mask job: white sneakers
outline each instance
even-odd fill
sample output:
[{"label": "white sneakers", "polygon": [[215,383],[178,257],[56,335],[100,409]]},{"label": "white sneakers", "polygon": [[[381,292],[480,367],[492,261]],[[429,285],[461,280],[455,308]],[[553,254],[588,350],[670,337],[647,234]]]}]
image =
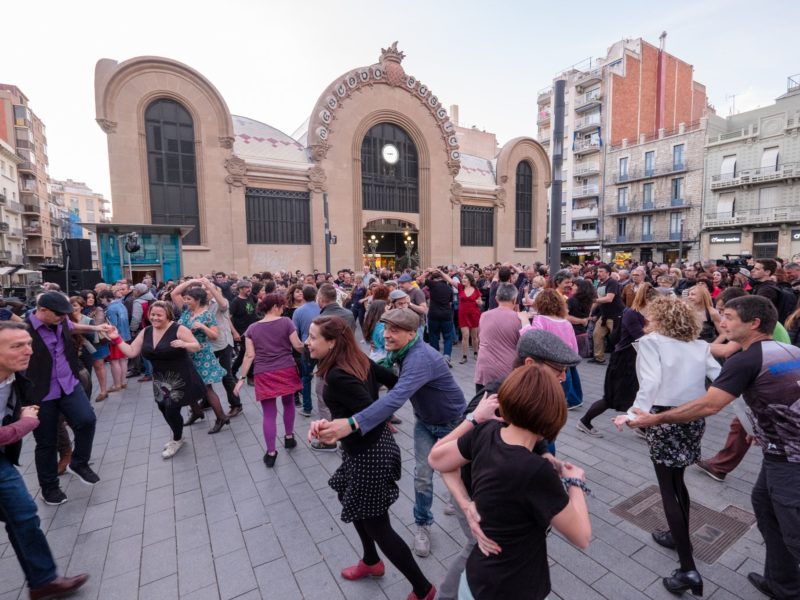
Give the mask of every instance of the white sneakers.
[{"label": "white sneakers", "polygon": [[184,443],[183,439],[175,441],[176,440],[170,440],[165,444],[164,449],[161,456],[165,459],[169,459],[173,457],[180,449]]},{"label": "white sneakers", "polygon": [[430,527],[428,526],[418,525],[414,538],[413,550],[416,555],[421,557],[425,557],[429,556],[431,548],[430,535]]}]

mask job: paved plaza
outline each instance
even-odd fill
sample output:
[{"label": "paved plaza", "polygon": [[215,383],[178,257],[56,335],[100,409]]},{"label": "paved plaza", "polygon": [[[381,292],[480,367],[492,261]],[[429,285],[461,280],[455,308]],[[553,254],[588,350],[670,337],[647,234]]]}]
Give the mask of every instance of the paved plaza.
[{"label": "paved plaza", "polygon": [[[34,441],[30,435],[25,442],[22,463],[28,487],[37,497],[42,523],[62,573],[90,572],[91,580],[75,598],[110,600],[315,599],[404,600],[412,588],[388,562],[385,578],[350,583],[339,576],[340,569],[357,561],[360,547],[354,527],[339,521],[340,504],[326,481],[341,461],[338,453],[313,453],[305,440],[309,419],[297,416],[298,449],[286,452],[280,442],[276,468],[265,469],[260,407],[254,403],[253,387],[244,388],[244,413],[216,435],[206,435],[207,420],[187,429],[187,444],[172,461],[164,461],[159,454],[170,433],[153,401],[151,386],[129,378],[129,388],[97,405],[98,422],[93,461],[102,482],[91,488],[69,475],[62,476],[62,486],[70,500],[57,508],[45,505],[40,499],[33,460]],[[660,579],[677,567],[677,555],[654,544],[649,534],[611,513],[610,508],[656,481],[645,443],[630,432],[616,433],[608,413],[595,421],[604,438],[594,439],[577,432],[574,425],[585,409],[570,412],[569,421],[557,442],[558,455],[585,468],[594,497],[589,500],[594,537],[587,551],[576,550],[555,533],[548,540],[554,593],[550,597],[565,600],[675,598],[663,589]],[[705,580],[705,598],[720,600],[732,598],[763,599],[746,580],[747,571],[762,571],[764,548],[755,525],[713,564],[697,564]],[[693,500],[718,511],[731,504],[752,511],[749,494],[761,461],[760,451],[752,449],[741,466],[722,483],[714,482],[695,468],[689,469],[686,480]],[[445,488],[438,476],[435,483],[433,553],[418,562],[429,579],[437,585],[464,539],[455,518],[443,515]],[[395,526],[411,545],[413,534],[413,417],[408,403],[398,414],[404,421],[396,438],[403,452],[404,464],[400,498],[391,509]],[[23,577],[4,530],[0,535],[0,600],[27,598]],[[718,450],[726,436],[731,412],[710,418],[702,445],[709,452]],[[605,367],[583,363],[580,368],[587,405],[600,396]],[[474,362],[453,369],[467,396],[471,395]]]}]

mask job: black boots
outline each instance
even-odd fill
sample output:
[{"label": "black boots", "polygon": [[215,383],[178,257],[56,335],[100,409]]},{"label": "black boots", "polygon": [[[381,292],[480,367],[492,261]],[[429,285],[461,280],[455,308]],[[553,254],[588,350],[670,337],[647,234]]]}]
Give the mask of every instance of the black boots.
[{"label": "black boots", "polygon": [[683,571],[677,568],[670,577],[665,577],[662,581],[665,588],[670,592],[674,594],[681,594],[689,589],[694,596],[703,596],[703,580],[697,570]]}]

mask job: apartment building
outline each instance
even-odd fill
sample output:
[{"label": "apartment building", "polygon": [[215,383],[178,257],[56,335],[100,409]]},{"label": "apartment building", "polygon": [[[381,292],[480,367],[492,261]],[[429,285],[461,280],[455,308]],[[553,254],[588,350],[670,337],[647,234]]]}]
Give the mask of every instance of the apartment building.
[{"label": "apartment building", "polygon": [[82,227],[79,223],[110,223],[111,202],[101,194],[93,191],[86,183],[74,181],[72,179],[62,180],[49,179],[51,204],[57,206],[63,211],[65,226],[65,238],[84,238],[90,240],[94,268],[99,268],[99,257],[96,233]]},{"label": "apartment building", "polygon": [[722,131],[707,138],[706,150],[705,197],[701,242],[703,255],[715,259],[748,253],[757,258],[782,257],[800,260],[800,132],[800,74],[787,78],[787,91],[769,106],[733,115],[719,120]]},{"label": "apartment building", "polygon": [[28,99],[16,86],[0,83],[0,139],[10,146],[22,160],[17,164],[19,201],[22,205],[22,227],[25,239],[24,252],[24,262],[34,269],[44,264],[60,263],[61,255],[59,246],[54,239],[51,224],[51,210],[48,194],[47,182],[48,178],[47,171],[48,163],[46,130],[43,123],[30,108]]},{"label": "apartment building", "polygon": [[22,160],[8,143],[0,138],[0,265],[7,266],[17,266],[23,264],[23,237],[22,220],[23,206],[18,200],[18,177],[17,166]]},{"label": "apartment building", "polygon": [[[616,212],[616,191],[607,196],[606,189],[620,165],[606,158],[610,148],[656,140],[662,132],[685,131],[687,124],[696,124],[707,112],[707,101],[705,87],[693,80],[693,67],[664,50],[665,33],[658,48],[640,38],[622,40],[613,44],[602,58],[584,61],[565,70],[553,80],[566,80],[564,154],[562,200],[562,261],[575,262],[590,257],[613,259],[614,246],[605,247],[603,229],[605,212]],[[538,140],[548,148],[552,147],[551,124],[553,99],[551,86],[538,92]]]}]

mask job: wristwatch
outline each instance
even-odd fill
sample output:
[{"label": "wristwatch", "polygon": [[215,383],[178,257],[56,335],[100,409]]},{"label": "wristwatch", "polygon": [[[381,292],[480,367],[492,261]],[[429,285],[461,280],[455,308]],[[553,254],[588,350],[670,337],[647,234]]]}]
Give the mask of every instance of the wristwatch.
[{"label": "wristwatch", "polygon": [[469,422],[474,426],[477,426],[477,421],[476,421],[474,413],[469,413],[465,416],[465,420]]}]

